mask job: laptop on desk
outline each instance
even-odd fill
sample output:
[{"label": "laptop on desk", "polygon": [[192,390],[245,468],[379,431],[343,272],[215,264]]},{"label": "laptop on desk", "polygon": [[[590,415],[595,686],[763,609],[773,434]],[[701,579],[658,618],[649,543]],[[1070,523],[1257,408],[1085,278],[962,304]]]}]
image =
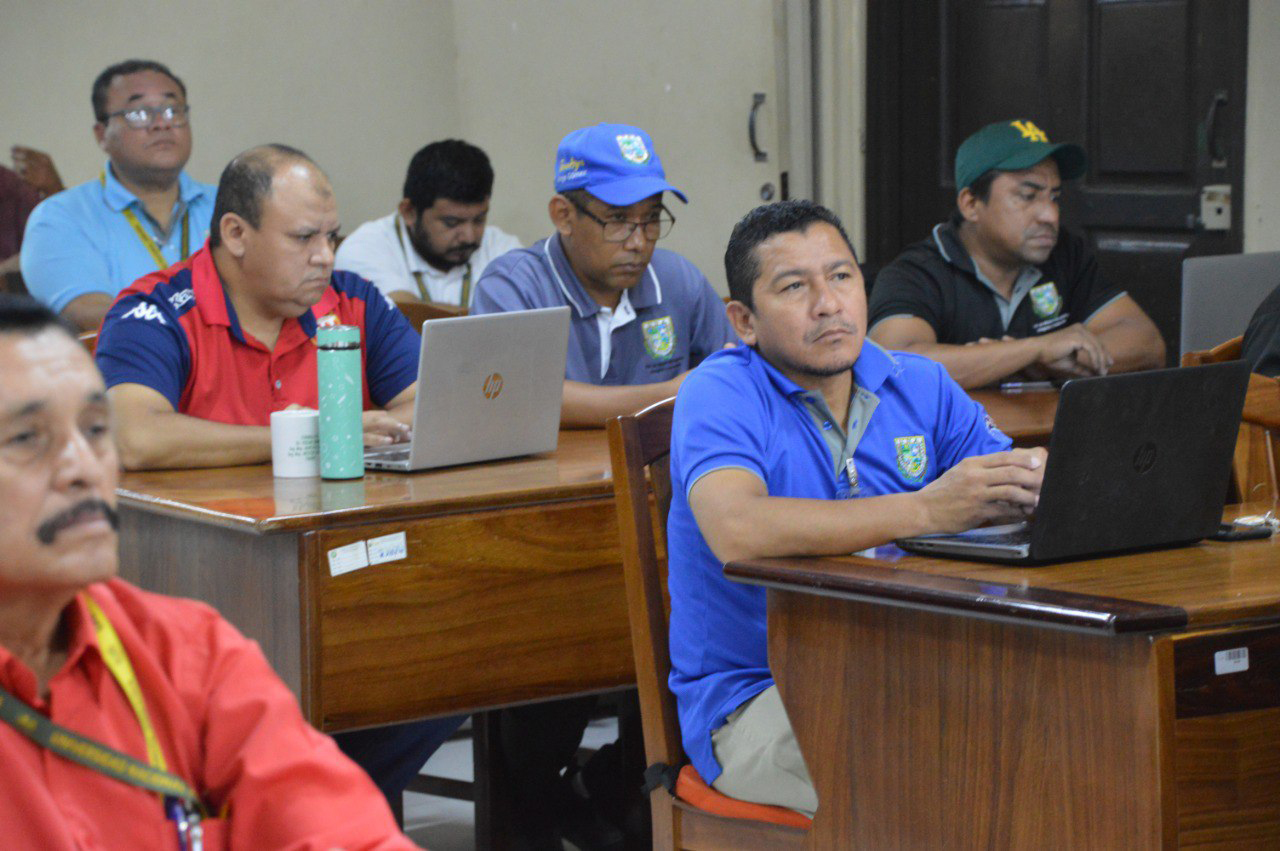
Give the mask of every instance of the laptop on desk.
[{"label": "laptop on desk", "polygon": [[1180,356],[1192,351],[1206,350],[1243,334],[1257,307],[1280,282],[1280,252],[1187,258],[1183,261],[1181,315]]},{"label": "laptop on desk", "polygon": [[563,307],[429,320],[423,323],[412,436],[409,443],[365,449],[365,469],[406,472],[550,451],[557,445],[567,346],[570,308]]},{"label": "laptop on desk", "polygon": [[1218,531],[1249,373],[1247,362],[1232,362],[1073,380],[1063,386],[1056,414],[1039,502],[1033,521],[1015,526],[983,528],[955,535],[928,535],[898,540],[898,546],[915,553],[1020,564],[1071,560],[1100,554],[1190,544]]}]

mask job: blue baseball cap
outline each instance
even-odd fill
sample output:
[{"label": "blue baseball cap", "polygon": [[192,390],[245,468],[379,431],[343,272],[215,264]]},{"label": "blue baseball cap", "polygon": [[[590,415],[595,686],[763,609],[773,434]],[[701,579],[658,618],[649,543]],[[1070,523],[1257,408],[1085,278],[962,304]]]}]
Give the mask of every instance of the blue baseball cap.
[{"label": "blue baseball cap", "polygon": [[640,128],[628,125],[602,123],[570,132],[559,144],[556,156],[553,185],[556,192],[583,189],[602,201],[613,206],[628,206],[664,191],[670,191],[683,202],[688,203],[685,194],[667,182],[663,168],[648,134]]}]

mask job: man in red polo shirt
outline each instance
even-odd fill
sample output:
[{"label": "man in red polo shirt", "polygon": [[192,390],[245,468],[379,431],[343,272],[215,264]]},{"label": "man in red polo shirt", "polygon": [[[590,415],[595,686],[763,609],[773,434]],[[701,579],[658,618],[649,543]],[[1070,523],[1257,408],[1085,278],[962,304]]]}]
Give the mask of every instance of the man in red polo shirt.
[{"label": "man in red polo shirt", "polygon": [[[281,145],[268,145],[242,153],[226,167],[219,182],[209,242],[186,261],[140,279],[121,293],[103,321],[96,352],[115,414],[120,455],[126,469],[223,466],[264,462],[270,459],[269,413],[294,405],[317,406],[316,350],[313,341],[317,326],[332,323],[360,327],[364,373],[364,440],[369,445],[404,439],[413,414],[420,338],[410,324],[373,284],[349,272],[334,272],[333,240],[340,226],[333,191],[322,171],[303,152]],[[462,717],[449,717],[336,735],[338,745],[364,769],[393,804],[432,752],[461,724]]]},{"label": "man in red polo shirt", "polygon": [[339,225],[335,195],[324,173],[303,152],[281,145],[268,145],[243,152],[226,167],[220,180],[208,244],[184,262],[140,279],[121,293],[103,321],[96,354],[116,412],[121,459],[126,469],[224,466],[270,460],[269,414],[292,405],[317,406],[315,330],[318,325],[337,324],[360,326],[365,374],[364,424],[367,445],[405,439],[412,415],[420,340],[411,326],[373,285],[353,274],[333,271],[333,244]]}]

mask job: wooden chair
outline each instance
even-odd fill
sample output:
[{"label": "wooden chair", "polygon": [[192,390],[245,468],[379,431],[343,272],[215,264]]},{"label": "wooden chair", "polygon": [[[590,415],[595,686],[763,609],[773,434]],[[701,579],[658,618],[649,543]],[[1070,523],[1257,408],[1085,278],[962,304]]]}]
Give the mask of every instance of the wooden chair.
[{"label": "wooden chair", "polygon": [[674,697],[667,687],[670,664],[668,644],[669,605],[666,588],[665,523],[671,495],[668,457],[674,400],[666,400],[633,415],[615,418],[607,423],[623,558],[623,567],[646,754],[650,767],[645,778],[665,774],[665,782],[650,793],[654,849],[786,849],[803,847],[809,820],[789,809],[748,803],[725,796],[706,785],[686,760],[682,747]]},{"label": "wooden chair", "polygon": [[[1229,503],[1273,499],[1277,496],[1276,438],[1280,431],[1275,425],[1269,425],[1267,415],[1270,401],[1275,395],[1275,380],[1255,375],[1251,378],[1233,461],[1232,479],[1227,499]],[[1182,356],[1181,366],[1189,366],[1216,363],[1240,359],[1242,352],[1242,336],[1226,341],[1208,350],[1188,352]]]},{"label": "wooden chair", "polygon": [[98,331],[87,331],[78,335],[77,338],[85,347],[91,355],[95,354]]},{"label": "wooden chair", "polygon": [[425,320],[463,316],[468,315],[468,310],[462,307],[432,302],[397,302],[397,307],[416,329],[421,329],[422,325]]}]

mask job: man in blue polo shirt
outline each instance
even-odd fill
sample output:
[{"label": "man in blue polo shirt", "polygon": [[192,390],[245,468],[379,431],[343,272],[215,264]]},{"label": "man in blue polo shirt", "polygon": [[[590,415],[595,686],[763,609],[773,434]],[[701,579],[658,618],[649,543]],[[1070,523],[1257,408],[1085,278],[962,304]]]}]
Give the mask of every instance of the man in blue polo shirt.
[{"label": "man in blue polo shirt", "polygon": [[689,375],[677,397],[671,441],[672,499],[668,523],[671,677],[686,751],[701,777],[729,797],[790,807],[812,815],[817,799],[768,669],[765,589],[728,582],[721,573],[724,562],[757,557],[849,553],[912,534],[962,530],[991,521],[1024,517],[1035,505],[1043,472],[1044,450],[1009,450],[1010,442],[935,361],[866,343],[866,294],[853,250],[836,215],[809,201],[789,201],[758,208],[736,225],[725,258],[731,297],[728,317],[746,345],[715,354]]},{"label": "man in blue polo shirt", "polygon": [[21,251],[21,269],[28,291],[83,330],[96,330],[117,293],[136,279],[185,259],[205,241],[214,204],[214,187],[191,180],[183,170],[191,152],[192,138],[184,83],[159,62],[134,59],[107,67],[92,86],[95,140],[109,158],[100,175],[83,184],[53,195],[38,206],[28,220]]},{"label": "man in blue polo shirt", "polygon": [[493,260],[480,279],[473,306],[475,314],[568,305],[573,308],[562,407],[562,425],[573,427],[600,427],[611,417],[631,412],[673,395],[688,370],[710,354],[735,340],[718,296],[694,265],[675,253],[655,248],[657,240],[668,234],[675,220],[663,204],[664,191],[686,202],[684,194],[669,183],[650,138],[641,128],[625,125],[602,124],[573,131],[562,140],[557,152],[549,214],[556,231],[553,236]]}]

